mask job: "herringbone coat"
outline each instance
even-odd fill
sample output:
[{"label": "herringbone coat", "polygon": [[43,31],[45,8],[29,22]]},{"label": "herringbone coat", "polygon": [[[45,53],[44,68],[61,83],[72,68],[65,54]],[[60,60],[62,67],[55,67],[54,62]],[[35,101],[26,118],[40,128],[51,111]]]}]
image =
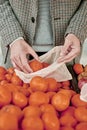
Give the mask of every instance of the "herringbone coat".
[{"label": "herringbone coat", "polygon": [[[4,57],[6,56],[6,46],[11,43],[16,39],[19,37],[24,37],[27,42],[32,45],[33,44],[34,44],[33,40],[34,38],[36,26],[36,22],[38,9],[38,0],[0,0],[0,34],[2,38],[2,49]],[[59,45],[63,44],[64,40],[64,36],[68,34],[68,33],[72,33],[74,34],[80,39],[81,43],[82,43],[87,36],[87,0],[50,0],[50,11],[52,19],[53,30],[53,34],[54,40],[55,45]]]}]

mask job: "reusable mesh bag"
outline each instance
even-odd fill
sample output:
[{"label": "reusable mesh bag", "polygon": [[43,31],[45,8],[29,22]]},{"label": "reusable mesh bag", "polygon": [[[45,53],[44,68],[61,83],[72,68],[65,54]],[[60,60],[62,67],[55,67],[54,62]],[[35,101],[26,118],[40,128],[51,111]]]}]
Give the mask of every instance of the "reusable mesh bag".
[{"label": "reusable mesh bag", "polygon": [[45,62],[51,64],[47,67],[38,71],[27,74],[21,71],[15,69],[16,74],[24,81],[22,82],[29,83],[31,79],[35,76],[50,77],[55,78],[53,79],[57,79],[55,80],[59,82],[63,81],[70,80],[72,79],[72,75],[71,74],[67,68],[66,64],[62,62],[63,63],[58,63],[57,61],[60,53],[61,47],[62,46],[57,46],[55,47],[46,53],[39,57],[40,61],[43,62]]}]

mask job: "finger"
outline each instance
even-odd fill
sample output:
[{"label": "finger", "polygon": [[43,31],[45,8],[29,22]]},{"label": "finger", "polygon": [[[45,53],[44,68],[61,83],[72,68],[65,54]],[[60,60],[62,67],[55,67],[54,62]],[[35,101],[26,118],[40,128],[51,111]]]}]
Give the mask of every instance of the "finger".
[{"label": "finger", "polygon": [[67,54],[69,50],[70,52],[71,48],[70,47],[72,43],[70,42],[72,41],[68,41],[66,38],[64,45],[61,49],[60,56],[63,56]]},{"label": "finger", "polygon": [[[74,56],[69,59],[64,60],[64,61],[62,62],[67,63],[73,60],[76,56],[77,55]],[[58,63],[59,63],[59,62],[58,61]]]},{"label": "finger", "polygon": [[26,57],[27,56],[21,55],[20,60],[21,60],[22,68],[23,71],[29,73],[34,71],[30,68],[30,67]]},{"label": "finger", "polygon": [[[14,62],[13,65],[15,65],[15,68],[24,72],[23,72],[28,73],[28,71],[23,66],[21,61],[21,58],[19,57],[13,59],[13,62]],[[14,64],[15,63],[15,64]],[[30,72],[30,71],[29,71]]]},{"label": "finger", "polygon": [[[13,59],[13,62],[15,62],[13,63],[15,66],[15,68],[22,71],[22,64],[21,64],[20,58],[15,58]],[[15,63],[15,64],[14,63]]]},{"label": "finger", "polygon": [[14,62],[16,61],[12,61],[12,64],[15,69],[20,70],[21,70],[20,67],[18,67],[16,63]]},{"label": "finger", "polygon": [[58,58],[58,63],[68,61],[66,60],[71,61],[72,58],[74,57],[74,58],[78,55],[77,50],[75,53],[75,49],[74,51],[72,51],[66,55]]},{"label": "finger", "polygon": [[65,63],[72,61],[76,56],[75,54],[74,56],[73,56],[69,58],[63,58],[65,59],[61,58],[63,59],[58,59],[58,63],[64,62]]}]

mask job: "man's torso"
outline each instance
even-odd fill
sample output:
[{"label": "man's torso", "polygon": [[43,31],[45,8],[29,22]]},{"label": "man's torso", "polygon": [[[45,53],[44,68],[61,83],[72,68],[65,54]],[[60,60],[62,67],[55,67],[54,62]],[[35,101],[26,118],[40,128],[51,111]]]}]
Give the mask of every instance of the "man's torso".
[{"label": "man's torso", "polygon": [[[64,39],[64,35],[67,27],[70,21],[70,19],[71,19],[78,8],[81,2],[81,0],[71,0],[73,1],[69,0],[50,0],[50,11],[52,19],[52,24],[54,37],[54,41],[56,45],[61,45]],[[10,3],[14,13],[18,20],[21,25],[22,28],[27,37],[28,42],[32,43],[33,44],[34,44],[33,40],[35,35],[36,23],[37,19],[38,5],[38,0],[9,0]]]}]

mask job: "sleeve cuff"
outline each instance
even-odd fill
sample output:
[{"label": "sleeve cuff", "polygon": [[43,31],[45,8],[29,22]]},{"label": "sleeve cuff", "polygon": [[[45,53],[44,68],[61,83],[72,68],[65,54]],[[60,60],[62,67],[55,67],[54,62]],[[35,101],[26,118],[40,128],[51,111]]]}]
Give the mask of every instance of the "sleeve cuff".
[{"label": "sleeve cuff", "polygon": [[21,37],[19,37],[13,41],[10,45],[10,48],[16,41],[20,40],[23,40],[25,38]]}]

